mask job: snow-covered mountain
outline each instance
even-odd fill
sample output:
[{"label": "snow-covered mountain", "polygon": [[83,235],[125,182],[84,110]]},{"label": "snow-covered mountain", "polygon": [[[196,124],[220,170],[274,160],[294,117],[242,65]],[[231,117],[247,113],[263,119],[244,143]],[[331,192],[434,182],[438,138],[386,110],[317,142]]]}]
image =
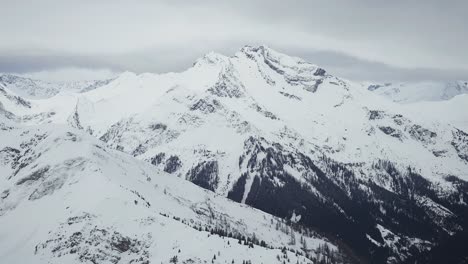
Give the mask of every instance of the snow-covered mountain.
[{"label": "snow-covered mountain", "polygon": [[438,82],[432,81],[434,82],[424,82],[402,83],[395,83],[373,84],[368,85],[368,89],[375,93],[386,97],[396,102],[403,103],[411,103],[423,101],[441,101],[450,99],[458,95],[464,94],[468,94],[468,81]]},{"label": "snow-covered mountain", "polygon": [[187,181],[169,175],[148,164],[106,147],[104,143],[93,137],[75,129],[58,125],[16,127],[3,134],[0,146],[1,165],[0,242],[0,254],[2,263],[168,263],[176,257],[182,263],[203,263],[214,260],[218,263],[250,261],[254,263],[280,263],[284,260],[302,263],[312,263],[315,258],[322,259],[326,248],[332,251],[337,250],[336,246],[312,231],[287,224],[284,220],[234,202],[198,187]]},{"label": "snow-covered mountain", "polygon": [[103,80],[81,81],[59,82],[48,82],[19,76],[10,74],[0,74],[0,84],[17,94],[25,98],[49,98],[61,92],[65,92],[80,93],[92,90],[107,84],[113,80],[111,79]]},{"label": "snow-covered mountain", "polygon": [[[145,175],[144,170],[130,168],[152,166],[153,173],[168,183],[168,188],[178,188],[182,197],[188,192],[202,192],[181,179],[188,180],[212,192],[203,193],[226,204],[223,196],[242,204],[246,204],[316,232],[314,239],[325,241],[317,233],[327,238],[331,247],[340,248],[349,261],[376,263],[399,263],[417,258],[443,245],[468,229],[468,134],[465,126],[468,119],[467,111],[453,111],[454,107],[468,106],[468,97],[462,95],[443,102],[430,102],[434,105],[400,104],[369,90],[368,86],[331,75],[320,67],[262,46],[253,48],[246,46],[232,57],[211,53],[196,61],[192,68],[180,73],[138,75],[127,72],[105,85],[84,93],[60,93],[50,98],[29,100],[20,97],[7,87],[1,88],[0,97],[4,133],[17,139],[21,129],[63,126],[91,142],[89,146],[123,158],[113,159],[102,154],[89,156],[88,162],[98,162],[103,159],[122,170],[100,176],[113,179],[113,175]],[[116,176],[115,184],[128,185],[148,199],[145,191],[151,184],[138,184],[124,177]],[[435,104],[451,115],[451,119],[442,119],[429,113],[421,114],[423,107],[434,109]],[[8,171],[4,185],[14,184],[12,171]],[[240,216],[227,206],[225,212],[227,218]],[[69,196],[84,194],[69,186]],[[44,195],[63,201],[55,192]],[[40,169],[49,158],[45,158],[33,169]],[[22,184],[17,184],[15,192],[25,192]],[[156,198],[148,203],[166,203],[164,199]],[[188,205],[200,198],[186,197]],[[91,214],[103,214],[98,207]],[[107,165],[94,165],[104,171]],[[164,213],[176,215],[168,208]],[[54,181],[62,177],[59,171]],[[50,149],[56,148],[52,139]],[[101,144],[90,136],[100,139]]]}]

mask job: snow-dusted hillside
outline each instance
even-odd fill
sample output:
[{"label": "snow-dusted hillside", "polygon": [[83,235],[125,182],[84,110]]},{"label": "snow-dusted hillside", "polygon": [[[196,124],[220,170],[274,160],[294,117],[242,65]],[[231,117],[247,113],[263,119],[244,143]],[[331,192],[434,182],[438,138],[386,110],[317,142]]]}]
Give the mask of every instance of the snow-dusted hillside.
[{"label": "snow-dusted hillside", "polygon": [[189,182],[167,174],[150,165],[114,150],[107,149],[104,143],[78,130],[58,125],[44,125],[40,126],[11,128],[7,133],[3,130],[0,145],[1,168],[0,191],[0,259],[6,263],[168,263],[176,257],[182,263],[202,263],[214,260],[214,263],[239,263],[249,260],[253,263],[280,263],[284,260],[302,263],[312,263],[313,258],[321,258],[320,249],[326,247],[336,251],[336,246],[326,241],[313,232],[299,227],[291,228],[285,221],[244,205],[239,204],[205,190]]},{"label": "snow-dusted hillside", "polygon": [[48,98],[60,93],[66,92],[79,93],[92,90],[109,83],[113,79],[104,80],[84,81],[62,82],[49,82],[8,74],[0,74],[0,84],[15,93],[25,98]]},{"label": "snow-dusted hillside", "polygon": [[374,84],[368,85],[368,89],[373,92],[396,102],[403,103],[411,103],[425,101],[440,101],[447,100],[459,95],[468,93],[468,81],[455,81],[453,82],[427,82],[405,83],[396,83]]},{"label": "snow-dusted hillside", "polygon": [[[324,69],[299,59],[282,54],[266,47],[245,47],[232,57],[211,53],[196,61],[192,68],[180,73],[138,75],[127,72],[105,85],[87,92],[59,94],[46,99],[25,100],[6,87],[0,94],[6,129],[15,121],[21,126],[50,126],[54,124],[66,125],[100,139],[104,148],[112,148],[149,164],[179,184],[185,179],[217,194],[254,207],[284,219],[293,219],[296,224],[316,230],[347,249],[355,259],[377,263],[399,263],[426,252],[452,235],[467,229],[468,205],[468,135],[466,130],[467,112],[452,110],[463,107],[463,94],[443,102],[399,104],[369,90],[367,86],[330,75]],[[430,111],[450,114],[450,118],[442,119]],[[432,109],[425,114],[421,114],[422,109]]]}]

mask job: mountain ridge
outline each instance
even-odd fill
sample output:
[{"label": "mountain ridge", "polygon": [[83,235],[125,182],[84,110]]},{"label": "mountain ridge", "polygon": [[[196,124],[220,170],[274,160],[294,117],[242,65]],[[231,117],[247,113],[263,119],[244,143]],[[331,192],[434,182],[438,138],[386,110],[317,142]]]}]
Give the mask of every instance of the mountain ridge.
[{"label": "mountain ridge", "polygon": [[[312,231],[296,231],[285,221],[249,207],[235,203],[204,190],[186,181],[166,175],[149,164],[129,158],[126,154],[108,149],[103,143],[77,129],[58,125],[17,128],[8,135],[9,141],[1,141],[2,162],[9,161],[1,168],[12,170],[11,178],[2,178],[0,217],[2,237],[0,254],[3,260],[13,263],[56,263],[99,262],[121,263],[129,261],[136,263],[148,263],[156,261],[168,262],[176,256],[181,261],[200,263],[214,259],[220,261],[267,261],[271,263],[280,263],[285,259],[308,263],[320,255],[314,253],[318,247],[325,246],[332,250],[337,250],[335,246]],[[292,233],[301,239],[301,243],[291,244]],[[202,239],[208,244],[200,248],[192,246]],[[33,223],[27,215],[38,215]]]},{"label": "mountain ridge", "polygon": [[[180,177],[218,194],[286,219],[300,217],[298,224],[323,232],[330,238],[336,238],[363,261],[383,263],[399,263],[427,252],[441,240],[467,228],[463,219],[467,216],[466,196],[468,135],[456,126],[467,117],[463,112],[453,113],[458,119],[444,121],[419,113],[425,107],[398,104],[368,90],[366,86],[333,76],[318,66],[261,46],[243,48],[232,57],[211,53],[198,60],[192,68],[180,73],[158,74],[140,74],[126,73],[105,85],[85,93],[60,95],[45,99],[31,101],[31,108],[19,106],[6,108],[24,125],[55,123],[71,126],[100,139],[106,146],[143,160],[174,177]],[[10,101],[6,96],[0,98],[5,107]]]},{"label": "mountain ridge", "polygon": [[10,74],[0,74],[0,83],[5,87],[18,95],[28,99],[42,99],[51,97],[64,92],[76,92],[81,93],[86,92],[107,84],[114,79],[78,81],[49,82],[31,78]]}]

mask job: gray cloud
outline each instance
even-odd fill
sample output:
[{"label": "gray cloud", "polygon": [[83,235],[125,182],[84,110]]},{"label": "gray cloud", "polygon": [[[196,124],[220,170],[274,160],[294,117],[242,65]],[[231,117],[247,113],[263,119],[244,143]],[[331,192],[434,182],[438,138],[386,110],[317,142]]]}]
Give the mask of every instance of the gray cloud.
[{"label": "gray cloud", "polygon": [[72,4],[57,0],[29,1],[19,0],[2,3],[3,14],[0,18],[0,34],[5,41],[0,42],[0,72],[30,72],[74,67],[93,69],[110,69],[114,71],[156,72],[179,71],[189,67],[195,59],[212,50],[230,55],[246,44],[265,44],[285,53],[298,56],[317,64],[340,76],[361,80],[427,80],[468,79],[468,21],[466,14],[468,2],[455,0],[449,1],[380,1],[363,0],[359,1],[299,1],[290,2],[275,0],[239,1],[169,1],[129,0],[77,1]]},{"label": "gray cloud", "polygon": [[340,53],[325,51],[299,51],[295,51],[294,55],[315,63],[325,68],[330,72],[338,76],[348,79],[362,81],[362,80],[375,81],[412,81],[414,82],[424,80],[444,81],[463,80],[468,80],[468,71],[461,69],[441,69],[425,67],[413,68],[405,68],[388,65],[384,63],[368,61]]}]

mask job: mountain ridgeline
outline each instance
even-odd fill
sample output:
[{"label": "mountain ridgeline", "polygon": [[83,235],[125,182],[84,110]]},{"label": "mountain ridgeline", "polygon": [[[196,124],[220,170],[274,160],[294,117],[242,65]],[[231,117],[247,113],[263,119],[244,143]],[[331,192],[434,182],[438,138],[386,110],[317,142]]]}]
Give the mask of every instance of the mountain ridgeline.
[{"label": "mountain ridgeline", "polygon": [[[95,83],[85,90],[54,92],[44,98],[22,97],[17,85],[10,89],[13,81],[0,83],[0,109],[3,133],[10,134],[33,127],[65,126],[91,140],[93,159],[115,160],[128,159],[133,168],[146,167],[137,174],[149,175],[151,169],[171,181],[181,193],[173,194],[185,207],[195,197],[182,198],[185,187],[196,193],[203,192],[188,181],[206,190],[206,205],[228,203],[230,210],[220,205],[215,211],[228,218],[243,210],[221,199],[227,198],[238,203],[248,205],[271,215],[272,231],[287,236],[301,236],[273,246],[274,238],[251,232],[248,240],[241,226],[234,224],[230,232],[218,217],[212,232],[267,248],[282,250],[281,257],[272,258],[282,264],[288,246],[303,263],[438,263],[445,258],[454,263],[462,263],[467,260],[466,250],[459,245],[467,243],[468,217],[468,148],[467,113],[456,109],[468,104],[465,83],[457,82],[457,87],[434,92],[433,96],[401,93],[400,98],[386,86],[362,84],[334,76],[324,69],[303,60],[280,53],[264,46],[254,47],[246,46],[231,57],[210,53],[196,61],[192,67],[181,73],[155,74],[135,74],[126,72],[114,79]],[[23,149],[3,143],[1,151],[9,174],[0,183],[9,181],[40,157],[31,156],[30,161],[20,158]],[[116,248],[144,252],[143,260],[150,260],[152,252],[145,249],[146,241],[123,240]],[[36,165],[40,169],[15,183],[18,188],[54,170],[52,165],[48,167]],[[189,225],[202,232],[212,220],[193,218]],[[432,114],[433,108],[451,114],[451,119],[443,120]],[[139,202],[159,203],[148,191],[139,198]],[[58,175],[48,186],[53,189],[64,184]],[[43,190],[29,197],[52,196],[57,193]],[[133,175],[135,171],[122,167],[121,175]],[[2,194],[2,202],[8,201],[12,188]],[[323,241],[313,248],[304,241]],[[122,176],[120,187],[129,180]],[[176,215],[165,207],[164,214]],[[134,190],[145,189],[135,183]],[[122,236],[108,238],[122,241]],[[94,229],[79,231],[91,234]],[[250,254],[264,254],[256,251]]]}]

